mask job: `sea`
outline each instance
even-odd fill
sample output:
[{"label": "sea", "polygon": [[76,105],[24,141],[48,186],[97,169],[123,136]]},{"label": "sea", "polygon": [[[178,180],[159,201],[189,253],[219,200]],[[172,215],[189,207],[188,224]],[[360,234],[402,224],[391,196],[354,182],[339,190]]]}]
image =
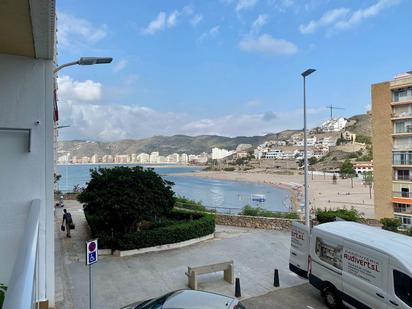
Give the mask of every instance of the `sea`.
[{"label": "sea", "polygon": [[[281,188],[277,188],[270,185],[243,181],[221,180],[216,179],[184,175],[202,170],[202,167],[190,166],[162,165],[147,165],[141,164],[145,168],[152,168],[166,180],[173,182],[173,191],[179,196],[183,196],[192,200],[199,201],[208,208],[214,208],[219,212],[223,212],[238,213],[243,206],[248,205],[256,206],[273,211],[287,212],[291,207],[291,195],[288,190]],[[58,165],[58,170],[61,177],[59,181],[59,189],[63,192],[69,192],[73,191],[74,186],[86,187],[87,183],[90,179],[90,169],[94,169],[102,167],[109,168],[117,165],[106,164],[102,165],[95,164],[91,165],[74,165]],[[136,166],[132,164],[125,164],[125,166]],[[264,202],[260,197],[264,196]]]}]

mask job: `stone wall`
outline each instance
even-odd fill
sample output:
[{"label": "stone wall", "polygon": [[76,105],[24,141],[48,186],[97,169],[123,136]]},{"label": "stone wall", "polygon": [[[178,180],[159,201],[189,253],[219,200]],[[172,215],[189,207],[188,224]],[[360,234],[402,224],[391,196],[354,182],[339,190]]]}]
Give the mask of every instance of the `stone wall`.
[{"label": "stone wall", "polygon": [[[216,224],[221,225],[225,225],[242,227],[273,230],[284,231],[290,231],[292,226],[293,219],[272,218],[251,216],[238,215],[216,214],[215,219]],[[367,225],[380,227],[381,225],[378,220],[372,219],[365,219],[362,223]],[[318,222],[314,220],[312,223],[313,226],[318,224]],[[304,223],[304,221],[298,220],[300,222]]]},{"label": "stone wall", "polygon": [[290,231],[292,226],[292,219],[272,218],[260,217],[252,216],[234,215],[216,214],[216,218],[215,220],[216,224],[251,228],[266,229],[282,231]]}]

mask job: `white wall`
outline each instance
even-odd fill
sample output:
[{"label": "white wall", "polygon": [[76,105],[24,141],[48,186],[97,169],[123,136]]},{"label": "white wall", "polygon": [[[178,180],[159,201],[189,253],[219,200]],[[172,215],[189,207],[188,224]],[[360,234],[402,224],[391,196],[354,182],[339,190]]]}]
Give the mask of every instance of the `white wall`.
[{"label": "white wall", "polygon": [[[28,135],[24,133],[0,131],[0,274],[0,282],[8,284],[23,233],[30,204],[32,200],[37,198],[41,200],[41,215],[39,241],[39,273],[38,287],[40,300],[49,299],[49,306],[54,306],[54,221],[53,193],[52,189],[53,179],[53,62],[44,60],[35,60],[30,58],[4,55],[0,55],[0,127],[23,128],[32,128],[31,152],[28,152]],[[36,121],[40,122],[37,126]]]}]

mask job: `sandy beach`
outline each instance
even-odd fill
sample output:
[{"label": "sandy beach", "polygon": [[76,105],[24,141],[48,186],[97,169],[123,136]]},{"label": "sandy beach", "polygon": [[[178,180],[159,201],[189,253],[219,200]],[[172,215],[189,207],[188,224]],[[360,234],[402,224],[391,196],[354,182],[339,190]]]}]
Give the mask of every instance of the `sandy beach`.
[{"label": "sandy beach", "polygon": [[[353,188],[352,188],[350,179],[344,179],[338,178],[337,183],[333,185],[332,176],[314,175],[309,174],[309,196],[312,209],[319,209],[355,208],[367,218],[374,218],[373,189],[372,190],[372,198],[370,198],[369,187],[364,185],[361,179],[353,179]],[[303,198],[303,175],[298,174],[290,175],[282,175],[264,172],[253,172],[249,171],[245,172],[206,171],[181,174],[187,176],[211,178],[223,180],[248,181],[268,184],[290,190],[292,193],[292,201],[298,211]],[[175,176],[180,174],[174,174]]]}]

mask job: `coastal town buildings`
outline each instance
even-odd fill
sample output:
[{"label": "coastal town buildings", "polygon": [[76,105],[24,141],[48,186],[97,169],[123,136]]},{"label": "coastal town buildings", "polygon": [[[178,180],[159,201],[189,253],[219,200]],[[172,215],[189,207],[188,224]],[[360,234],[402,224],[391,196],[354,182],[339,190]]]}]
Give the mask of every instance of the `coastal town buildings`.
[{"label": "coastal town buildings", "polygon": [[393,80],[379,83],[372,85],[372,110],[373,132],[372,138],[373,144],[373,153],[375,197],[375,216],[379,218],[395,216],[401,220],[403,225],[407,227],[412,227],[412,110],[412,71],[407,73],[396,75]]},{"label": "coastal town buildings", "polygon": [[373,161],[359,161],[353,163],[353,168],[358,175],[361,175],[367,172],[373,172]]}]

